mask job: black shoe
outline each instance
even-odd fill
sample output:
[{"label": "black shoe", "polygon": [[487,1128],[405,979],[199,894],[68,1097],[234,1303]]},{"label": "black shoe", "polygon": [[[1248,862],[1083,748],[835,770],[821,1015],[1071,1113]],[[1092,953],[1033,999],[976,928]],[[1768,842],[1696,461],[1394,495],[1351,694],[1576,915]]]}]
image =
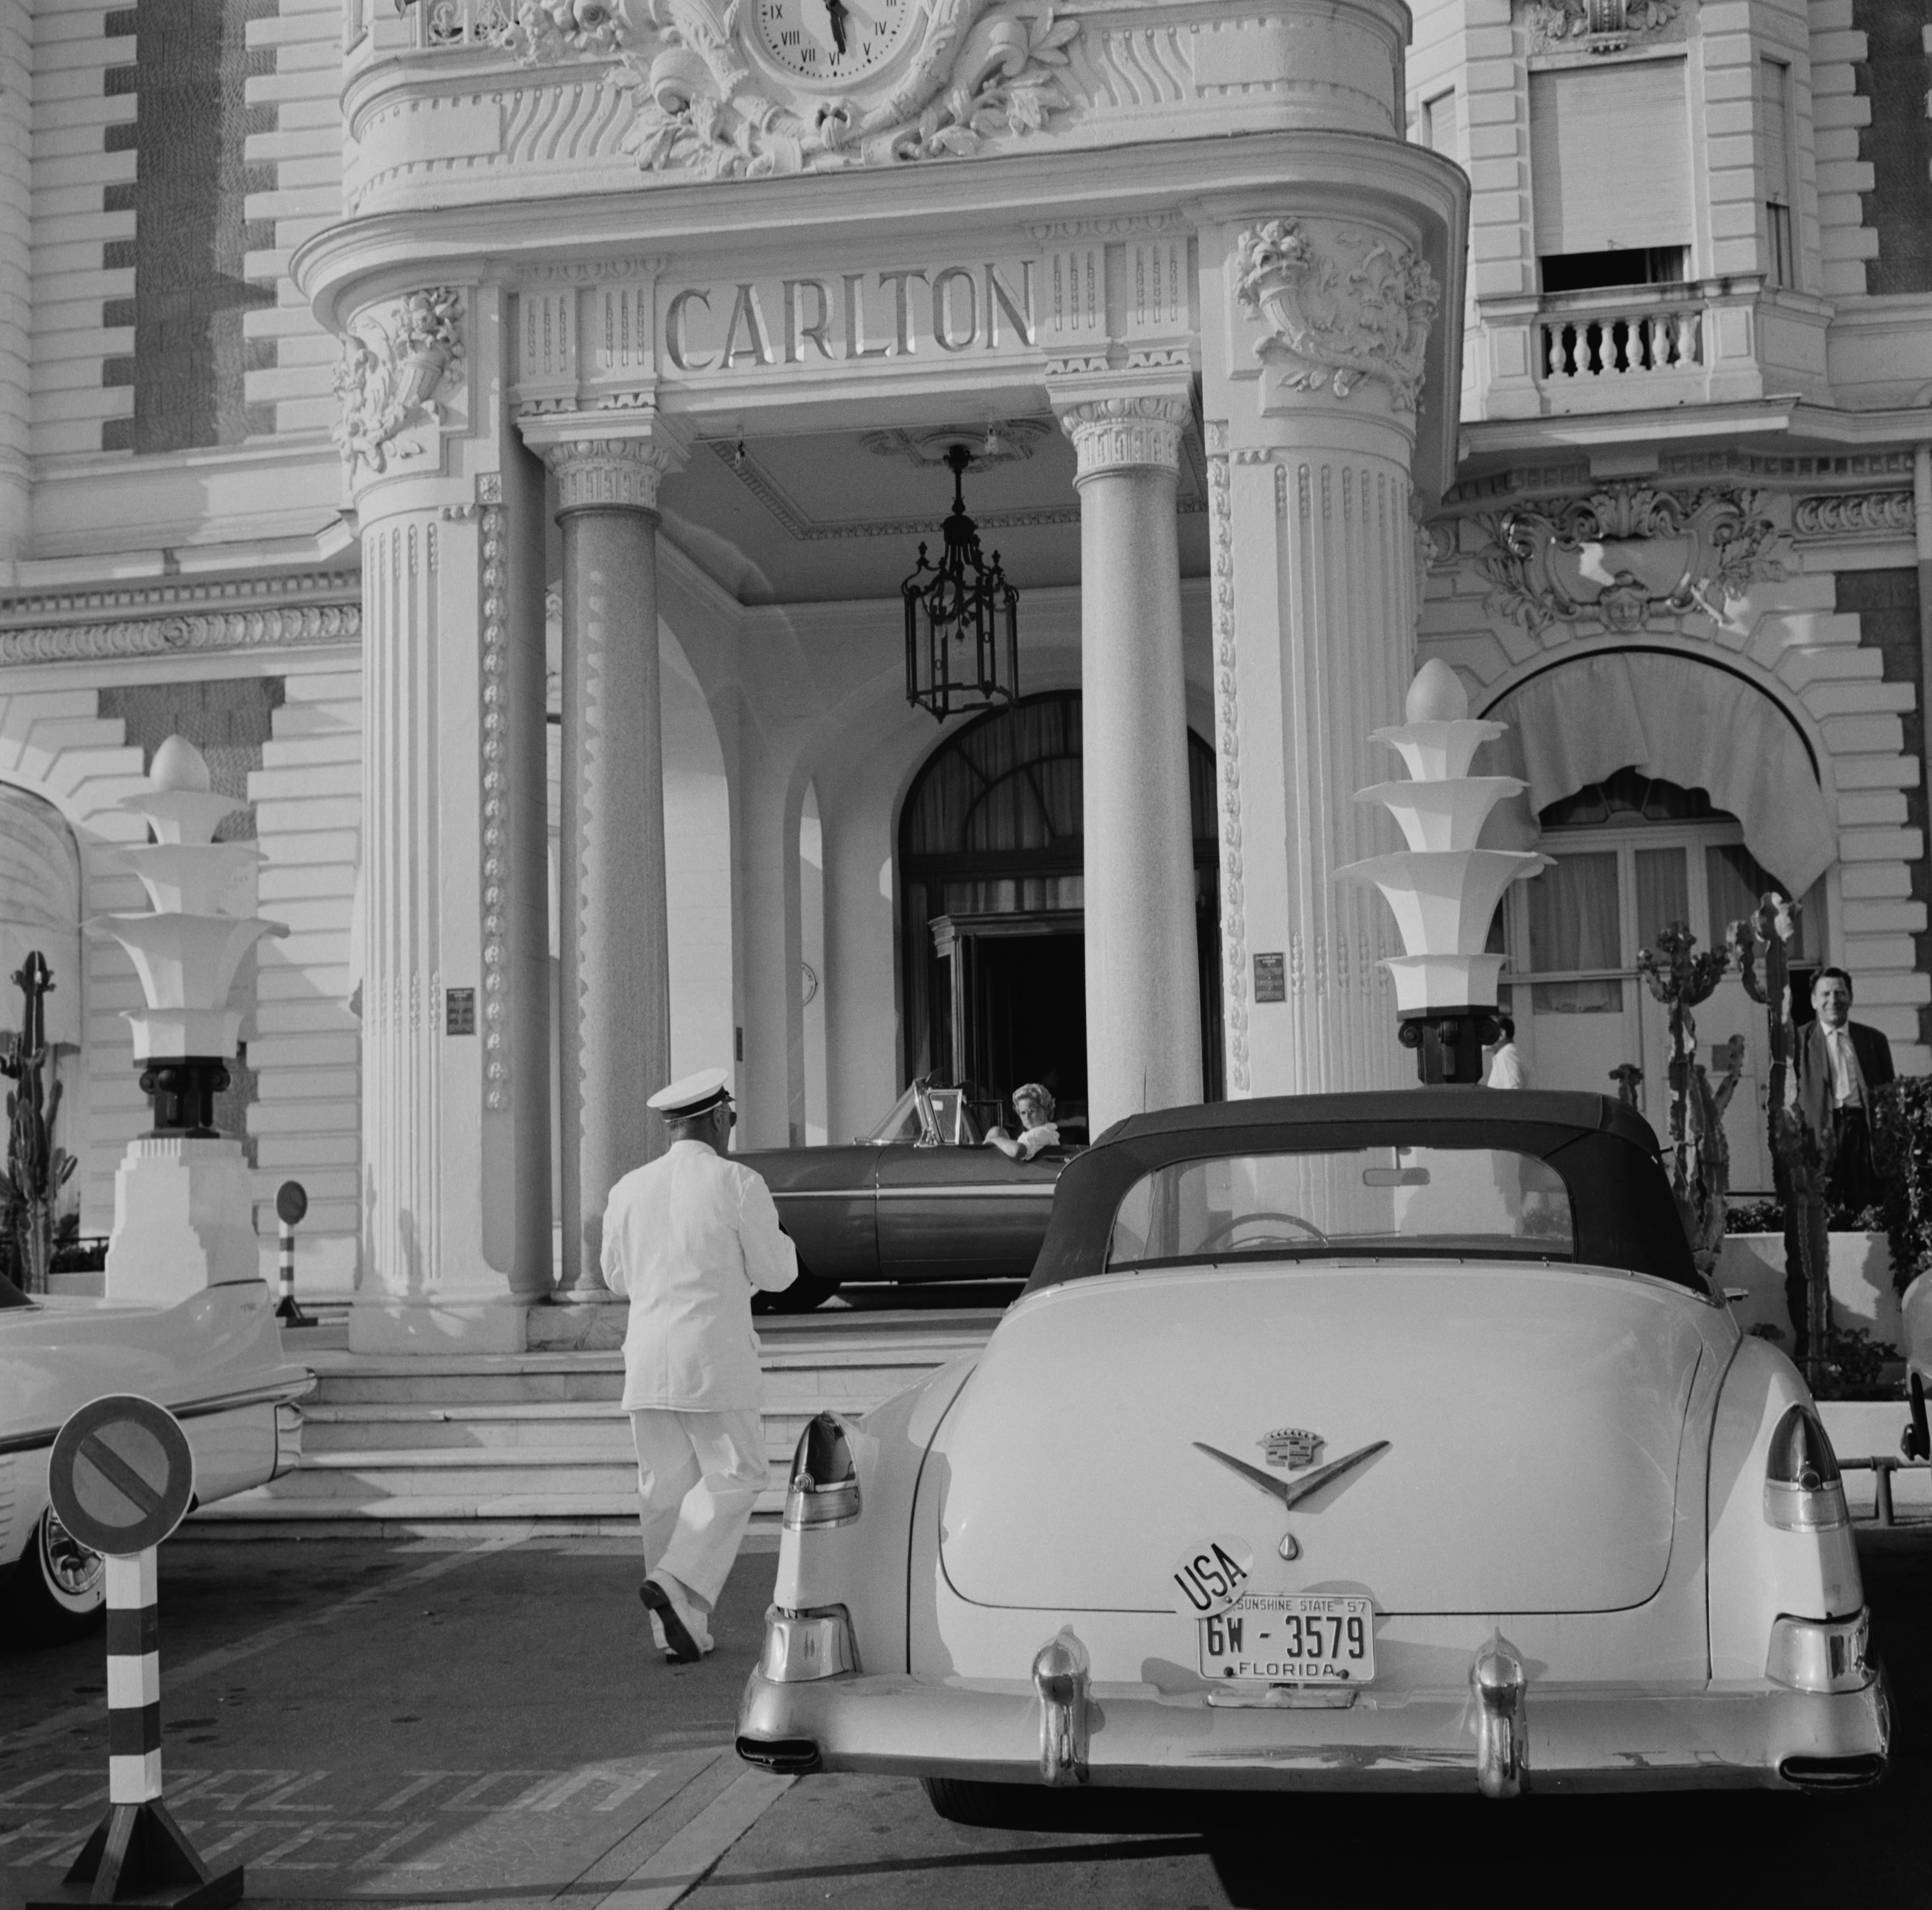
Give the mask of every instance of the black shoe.
[{"label": "black shoe", "polygon": [[702,1659],[701,1648],[686,1625],[668,1593],[654,1579],[646,1578],[639,1587],[639,1597],[646,1608],[656,1614],[662,1624],[669,1648],[665,1654],[668,1662],[674,1663],[695,1663]]}]

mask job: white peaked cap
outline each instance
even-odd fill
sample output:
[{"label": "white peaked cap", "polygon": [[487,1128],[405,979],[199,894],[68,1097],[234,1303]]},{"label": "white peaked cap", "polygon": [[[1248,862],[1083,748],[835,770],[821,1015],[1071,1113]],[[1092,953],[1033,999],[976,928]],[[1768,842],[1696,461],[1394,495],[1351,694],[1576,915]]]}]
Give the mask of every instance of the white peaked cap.
[{"label": "white peaked cap", "polygon": [[721,1067],[700,1070],[671,1083],[649,1098],[646,1105],[670,1120],[692,1117],[731,1099],[728,1085],[728,1072]]}]

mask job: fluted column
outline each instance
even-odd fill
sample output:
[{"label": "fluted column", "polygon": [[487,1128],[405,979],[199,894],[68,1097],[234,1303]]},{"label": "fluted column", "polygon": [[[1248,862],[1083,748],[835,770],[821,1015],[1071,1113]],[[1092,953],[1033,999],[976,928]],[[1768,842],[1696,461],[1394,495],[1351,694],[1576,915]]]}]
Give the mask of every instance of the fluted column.
[{"label": "fluted column", "polygon": [[674,447],[658,437],[576,438],[539,445],[557,476],[563,541],[562,767],[560,870],[562,1287],[584,1299],[607,1293],[598,1267],[602,1219],[610,1189],[621,1176],[662,1150],[662,1125],[648,1112],[646,1099],[670,1078],[670,1010],[657,595],[657,496],[661,478],[680,461]]},{"label": "fluted column", "polygon": [[[1413,667],[1418,596],[1412,475],[1426,343],[1438,301],[1435,280],[1395,215],[1386,226],[1322,217],[1311,208],[1228,226],[1202,238],[1203,306],[1226,316],[1203,337],[1229,338],[1234,353],[1204,376],[1212,566],[1227,1077],[1230,1094],[1312,1093],[1408,1085],[1414,1072],[1397,1044],[1394,996],[1381,961],[1402,950],[1375,892],[1334,880],[1337,868],[1400,844],[1386,817],[1353,793],[1390,775],[1393,759],[1369,733],[1400,721]],[[1430,404],[1454,401],[1431,389]]]},{"label": "fluted column", "polygon": [[1055,382],[1053,394],[1064,428],[1076,447],[1081,505],[1085,949],[1090,1123],[1094,1133],[1131,1112],[1199,1102],[1202,1078],[1175,496],[1182,433],[1191,409],[1186,390],[1169,375],[1160,382],[1091,374]]}]

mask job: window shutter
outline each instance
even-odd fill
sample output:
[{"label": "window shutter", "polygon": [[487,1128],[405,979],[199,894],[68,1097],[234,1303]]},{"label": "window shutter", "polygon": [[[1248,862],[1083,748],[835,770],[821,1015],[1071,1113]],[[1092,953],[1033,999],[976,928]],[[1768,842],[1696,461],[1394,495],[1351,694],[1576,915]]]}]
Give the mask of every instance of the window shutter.
[{"label": "window shutter", "polygon": [[1457,92],[1452,89],[1424,102],[1424,142],[1433,151],[1454,160],[1460,160],[1460,145]]},{"label": "window shutter", "polygon": [[1532,73],[1529,75],[1532,178],[1536,250],[1540,258],[1620,249],[1689,246],[1694,238],[1684,61],[1675,59],[1626,63],[1606,68],[1568,68]]}]

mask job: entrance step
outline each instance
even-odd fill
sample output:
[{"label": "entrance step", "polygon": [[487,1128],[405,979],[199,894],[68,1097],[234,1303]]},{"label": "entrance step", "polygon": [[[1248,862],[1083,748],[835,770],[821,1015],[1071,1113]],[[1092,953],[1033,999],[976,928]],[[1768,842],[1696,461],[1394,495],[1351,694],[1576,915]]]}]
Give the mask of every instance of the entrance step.
[{"label": "entrance step", "polygon": [[[304,1404],[304,1450],[300,1468],[274,1482],[198,1511],[196,1525],[232,1536],[292,1527],[394,1530],[484,1521],[529,1521],[554,1533],[634,1531],[637,1507],[634,1459],[628,1422],[621,1408],[624,1363],[616,1350],[464,1356],[362,1355],[326,1347],[302,1351],[318,1375],[318,1388]],[[759,1321],[766,1394],[764,1426],[774,1482],[758,1502],[754,1522],[772,1525],[782,1512],[784,1471],[810,1417],[828,1408],[854,1414],[866,1412],[940,1366],[982,1347],[998,1320],[995,1311],[767,1318]]]}]

